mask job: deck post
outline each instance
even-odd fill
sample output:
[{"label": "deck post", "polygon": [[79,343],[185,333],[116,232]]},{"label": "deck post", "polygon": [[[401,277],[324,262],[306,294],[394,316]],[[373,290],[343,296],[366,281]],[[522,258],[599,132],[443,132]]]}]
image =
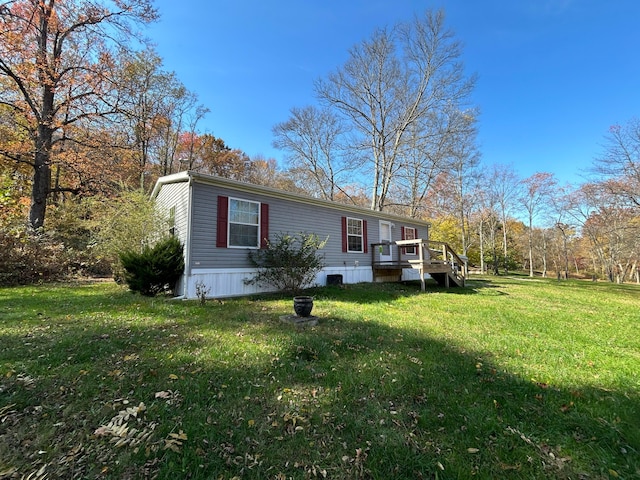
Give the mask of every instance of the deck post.
[{"label": "deck post", "polygon": [[421,285],[421,290],[423,293],[426,289],[424,275],[424,257],[423,250],[425,246],[423,242],[420,242],[419,247],[419,257],[420,267],[419,269]]}]

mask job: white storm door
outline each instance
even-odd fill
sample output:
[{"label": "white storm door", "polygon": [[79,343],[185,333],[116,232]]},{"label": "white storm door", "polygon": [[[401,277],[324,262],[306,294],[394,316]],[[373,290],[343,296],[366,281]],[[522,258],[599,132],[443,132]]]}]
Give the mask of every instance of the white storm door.
[{"label": "white storm door", "polygon": [[[391,222],[380,221],[379,234],[379,243],[392,242]],[[388,262],[392,261],[392,251],[390,245],[384,245],[379,248],[379,261],[384,262]]]}]

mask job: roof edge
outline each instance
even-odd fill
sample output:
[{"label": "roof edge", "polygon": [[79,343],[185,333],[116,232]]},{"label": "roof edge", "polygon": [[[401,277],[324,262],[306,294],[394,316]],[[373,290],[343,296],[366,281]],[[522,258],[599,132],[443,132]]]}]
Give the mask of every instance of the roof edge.
[{"label": "roof edge", "polygon": [[313,205],[364,215],[374,216],[383,219],[409,222],[429,227],[430,223],[426,221],[389,213],[377,211],[357,206],[340,203],[328,200],[311,197],[266,186],[247,183],[212,175],[191,171],[185,171],[159,178],[157,181],[152,193],[151,198],[155,198],[163,185],[173,183],[188,181],[191,179],[197,182],[212,185],[217,185],[232,189],[266,195],[272,197]]},{"label": "roof edge", "polygon": [[155,199],[157,196],[162,186],[167,184],[185,182],[189,181],[191,177],[191,173],[188,171],[183,171],[177,173],[165,176],[158,178],[152,191],[150,195],[150,199]]}]

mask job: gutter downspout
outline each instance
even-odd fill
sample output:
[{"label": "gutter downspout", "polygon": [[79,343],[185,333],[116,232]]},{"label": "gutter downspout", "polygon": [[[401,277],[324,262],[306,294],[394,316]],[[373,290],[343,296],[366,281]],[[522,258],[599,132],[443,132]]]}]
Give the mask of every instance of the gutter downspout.
[{"label": "gutter downspout", "polygon": [[183,299],[189,299],[189,294],[188,287],[191,274],[191,259],[190,261],[191,254],[192,220],[193,190],[192,186],[193,182],[193,178],[189,172],[188,188],[187,211],[187,226],[185,240],[185,267],[183,287]]}]

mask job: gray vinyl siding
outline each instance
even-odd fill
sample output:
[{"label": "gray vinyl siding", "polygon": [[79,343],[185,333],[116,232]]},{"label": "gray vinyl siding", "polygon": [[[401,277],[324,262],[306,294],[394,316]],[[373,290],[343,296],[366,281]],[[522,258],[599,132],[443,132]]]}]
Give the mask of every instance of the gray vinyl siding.
[{"label": "gray vinyl siding", "polygon": [[[219,195],[269,204],[269,239],[273,241],[278,233],[315,233],[323,240],[328,237],[328,241],[324,249],[320,251],[326,266],[353,266],[357,260],[360,266],[371,265],[371,244],[379,241],[379,222],[381,218],[373,212],[364,210],[360,212],[347,211],[338,204],[314,204],[251,191],[244,191],[237,189],[195,181],[193,185],[192,212],[193,218],[192,225],[190,265],[193,268],[240,268],[251,266],[248,257],[248,248],[216,248],[217,220],[218,215],[217,208]],[[367,220],[367,233],[368,253],[342,253],[342,225],[341,220],[342,216]],[[392,230],[392,240],[401,240],[401,226],[409,226],[417,228],[419,237],[426,238],[427,226],[423,223],[414,223],[409,220],[399,218],[384,219],[396,225]],[[166,188],[176,184],[163,185],[162,191]]]},{"label": "gray vinyl siding", "polygon": [[187,238],[188,220],[188,206],[189,200],[188,195],[189,185],[187,181],[175,183],[169,183],[163,186],[155,200],[157,205],[161,208],[161,213],[165,218],[169,218],[170,208],[175,207],[175,234],[184,244]]}]

